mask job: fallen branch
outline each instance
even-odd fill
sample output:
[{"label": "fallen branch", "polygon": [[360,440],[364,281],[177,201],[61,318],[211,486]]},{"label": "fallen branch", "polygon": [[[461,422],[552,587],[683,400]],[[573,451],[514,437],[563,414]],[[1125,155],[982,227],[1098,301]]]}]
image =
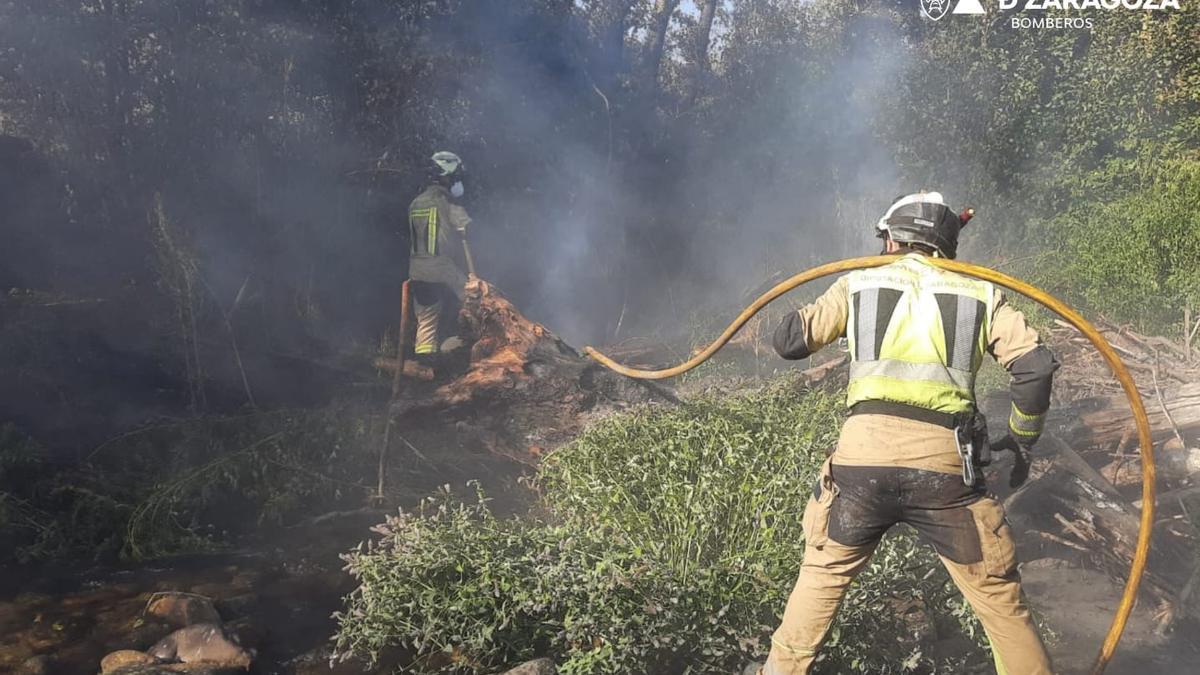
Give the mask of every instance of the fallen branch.
[{"label": "fallen branch", "polygon": [[385,513],[380,510],[367,507],[362,507],[357,509],[333,511],[310,518],[290,526],[288,529],[299,529],[305,527],[312,526],[333,520],[338,519],[360,516],[381,516]]},{"label": "fallen branch", "polygon": [[815,384],[821,381],[840,366],[846,362],[848,355],[841,355],[841,356],[823,364],[804,370],[801,374],[810,385]]},{"label": "fallen branch", "polygon": [[1164,415],[1181,447],[1186,449],[1187,445],[1174,419],[1166,405],[1159,384],[1157,375],[1158,371],[1158,361],[1156,352],[1156,357],[1154,367],[1152,371],[1153,383],[1157,400]]},{"label": "fallen branch", "polygon": [[1055,513],[1054,518],[1069,532],[1077,537],[1081,542],[1086,543],[1096,541],[1097,537],[1087,535],[1074,524],[1059,513]]},{"label": "fallen branch", "polygon": [[1068,470],[1108,496],[1124,503],[1125,499],[1113,483],[1106,478],[1063,440],[1054,434],[1044,434],[1042,443],[1049,444],[1056,455],[1056,465]]},{"label": "fallen branch", "polygon": [[1090,550],[1086,547],[1048,532],[1038,530],[1034,531],[1035,535],[1053,542],[1081,552],[1087,553]]},{"label": "fallen branch", "polygon": [[[1162,505],[1177,500],[1200,495],[1200,486],[1192,486],[1188,487],[1172,490],[1156,495],[1156,503]],[[1142,506],[1143,500],[1138,499],[1131,504],[1139,510]]]},{"label": "fallen branch", "polygon": [[[1073,439],[1075,445],[1110,445],[1117,442],[1133,424],[1133,418],[1124,394],[1075,401],[1069,407],[1056,413],[1056,418],[1062,420],[1065,415],[1068,419],[1068,430],[1064,435]],[[1200,428],[1200,382],[1192,382],[1163,392],[1163,407],[1170,413],[1170,421],[1161,409],[1147,411],[1155,441],[1161,441],[1173,436],[1177,428],[1183,434]]]}]

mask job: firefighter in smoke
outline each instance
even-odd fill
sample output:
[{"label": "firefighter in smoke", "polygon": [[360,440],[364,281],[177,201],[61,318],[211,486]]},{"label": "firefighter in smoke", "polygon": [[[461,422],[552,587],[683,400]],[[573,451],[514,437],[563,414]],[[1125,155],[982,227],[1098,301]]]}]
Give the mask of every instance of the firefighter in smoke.
[{"label": "firefighter in smoke", "polygon": [[463,273],[456,259],[461,254],[471,219],[464,208],[456,202],[464,195],[465,168],[460,157],[451,152],[439,151],[430,158],[429,184],[411,203],[408,213],[410,250],[409,255],[409,270],[417,325],[414,351],[418,360],[428,364],[443,349],[450,350],[462,344],[456,336],[439,343],[439,320],[445,304],[456,300],[461,303],[468,285],[475,282],[474,277]]},{"label": "firefighter in smoke", "polygon": [[875,227],[896,263],[843,276],[814,303],[786,316],[774,335],[774,347],[784,359],[802,359],[844,335],[848,340],[851,361],[847,403],[850,409],[836,449],[824,465],[802,518],[806,541],[801,569],[766,662],[746,668],[761,675],[798,675],[810,673],[847,587],[866,565],[886,530],[901,522],[911,525],[933,548],[984,625],[1000,675],[1040,675],[1052,673],[1050,662],[1022,594],[1013,539],[1001,503],[987,491],[977,467],[991,458],[985,457],[987,432],[975,410],[973,381],[986,352],[1010,372],[1012,403],[1005,446],[1017,455],[1011,482],[1015,486],[1026,480],[1030,448],[1042,432],[1056,360],[1023,318],[990,283],[938,269],[926,262],[928,255],[955,258],[959,233],[972,213],[955,214],[935,191],[902,197],[891,206]]}]

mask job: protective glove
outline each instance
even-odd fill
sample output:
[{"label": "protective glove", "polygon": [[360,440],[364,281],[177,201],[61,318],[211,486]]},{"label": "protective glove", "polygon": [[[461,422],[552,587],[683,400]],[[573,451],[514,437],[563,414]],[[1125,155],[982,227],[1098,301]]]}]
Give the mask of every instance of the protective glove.
[{"label": "protective glove", "polygon": [[991,443],[992,451],[999,451],[1007,450],[1014,453],[1014,463],[1010,475],[1009,486],[1014,489],[1018,488],[1026,482],[1030,473],[1031,461],[1031,449],[1023,445],[1011,436],[1011,434]]}]

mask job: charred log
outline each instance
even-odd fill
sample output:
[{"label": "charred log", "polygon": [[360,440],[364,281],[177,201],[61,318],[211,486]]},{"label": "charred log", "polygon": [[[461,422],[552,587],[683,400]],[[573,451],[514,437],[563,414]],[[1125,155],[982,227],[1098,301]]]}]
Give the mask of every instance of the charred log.
[{"label": "charred log", "polygon": [[[573,438],[594,415],[640,403],[678,401],[670,390],[657,384],[623,378],[587,358],[543,326],[529,320],[495,288],[485,283],[468,293],[459,316],[460,334],[470,347],[445,358],[432,381],[406,363],[406,387],[392,412],[401,428],[418,428],[441,425],[444,435],[459,437],[456,442],[476,444],[492,455],[523,464],[535,464],[539,455]],[[395,360],[381,358],[375,365],[390,372],[395,369]]]}]

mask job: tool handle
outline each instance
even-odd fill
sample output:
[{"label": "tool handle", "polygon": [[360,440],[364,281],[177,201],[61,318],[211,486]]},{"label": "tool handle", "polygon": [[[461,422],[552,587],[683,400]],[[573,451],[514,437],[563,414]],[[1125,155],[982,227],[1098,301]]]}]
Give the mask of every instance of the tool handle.
[{"label": "tool handle", "polygon": [[406,357],[406,346],[405,342],[409,330],[411,310],[411,301],[410,280],[406,279],[402,284],[401,293],[400,319],[398,328],[396,360],[396,369],[393,375],[392,388],[392,402],[399,395],[402,385],[402,380]]},{"label": "tool handle", "polygon": [[476,270],[473,258],[466,236],[465,231],[462,237],[462,241],[465,258],[467,265],[469,274],[472,276],[476,276]]}]

